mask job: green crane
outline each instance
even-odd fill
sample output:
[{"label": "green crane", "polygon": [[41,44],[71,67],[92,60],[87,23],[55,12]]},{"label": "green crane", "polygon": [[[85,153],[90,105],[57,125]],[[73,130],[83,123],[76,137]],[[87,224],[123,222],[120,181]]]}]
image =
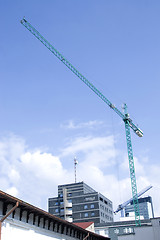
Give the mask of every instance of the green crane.
[{"label": "green crane", "polygon": [[130,127],[139,137],[143,137],[143,132],[133,123],[129,116],[127,109],[127,105],[125,103],[124,106],[124,114],[113,105],[98,89],[81,74],[68,60],[51,45],[34,27],[24,18],[21,20],[21,24],[27,28],[36,38],[40,41],[64,64],[82,81],[94,92],[115,112],[121,117],[125,124],[125,128],[127,145],[129,164],[131,182],[132,194],[134,207],[135,215],[135,222],[136,226],[141,226],[138,201],[137,190],[136,180],[134,163],[132,147],[131,138]]}]

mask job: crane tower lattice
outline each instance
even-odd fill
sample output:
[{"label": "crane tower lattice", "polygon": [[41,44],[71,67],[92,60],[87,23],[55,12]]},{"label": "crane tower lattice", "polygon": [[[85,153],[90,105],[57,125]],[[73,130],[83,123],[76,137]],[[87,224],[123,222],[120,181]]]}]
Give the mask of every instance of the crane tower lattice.
[{"label": "crane tower lattice", "polygon": [[141,224],[140,218],[138,201],[137,190],[136,180],[134,163],[132,147],[131,139],[130,128],[140,137],[144,136],[142,130],[137,127],[131,120],[127,111],[127,106],[125,103],[124,108],[124,114],[113,105],[103,94],[76,69],[68,60],[51,45],[34,27],[24,18],[21,20],[21,24],[27,28],[36,38],[40,41],[65,65],[82,81],[94,92],[115,112],[122,118],[125,124],[125,128],[127,145],[129,164],[131,183],[132,193],[135,215],[135,222],[136,226],[140,226]]}]

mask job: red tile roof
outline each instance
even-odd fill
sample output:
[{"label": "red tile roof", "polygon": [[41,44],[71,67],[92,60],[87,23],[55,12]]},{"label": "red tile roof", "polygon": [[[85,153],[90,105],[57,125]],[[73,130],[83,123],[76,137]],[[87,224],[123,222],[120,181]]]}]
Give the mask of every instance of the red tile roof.
[{"label": "red tile roof", "polygon": [[75,224],[77,226],[78,226],[84,229],[88,228],[89,226],[93,224],[93,222],[80,222],[76,223],[72,223]]}]

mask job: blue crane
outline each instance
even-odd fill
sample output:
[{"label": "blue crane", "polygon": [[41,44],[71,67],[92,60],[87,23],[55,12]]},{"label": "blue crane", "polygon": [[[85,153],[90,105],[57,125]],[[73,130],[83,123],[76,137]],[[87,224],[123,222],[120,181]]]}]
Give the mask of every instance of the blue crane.
[{"label": "blue crane", "polygon": [[[129,204],[133,201],[133,198],[130,198],[130,199],[119,205],[118,206],[117,210],[114,212],[115,214],[119,212],[120,210],[121,212],[121,217],[124,217],[123,209]],[[139,197],[152,188],[151,184],[150,186],[147,187],[140,191],[137,195],[137,197]]]},{"label": "blue crane", "polygon": [[144,136],[142,130],[135,125],[130,118],[127,110],[127,106],[128,105],[124,104],[124,114],[119,110],[101,93],[92,83],[87,80],[87,78],[82,75],[72,64],[45,39],[28,21],[24,18],[21,20],[21,24],[25,27],[43,44],[66,66],[82,81],[96,94],[115,112],[119,115],[124,122],[125,126],[126,137],[128,154],[129,164],[131,182],[132,194],[134,207],[135,215],[135,222],[136,226],[140,226],[141,225],[140,218],[138,201],[136,180],[134,163],[132,146],[130,128],[140,137]]}]

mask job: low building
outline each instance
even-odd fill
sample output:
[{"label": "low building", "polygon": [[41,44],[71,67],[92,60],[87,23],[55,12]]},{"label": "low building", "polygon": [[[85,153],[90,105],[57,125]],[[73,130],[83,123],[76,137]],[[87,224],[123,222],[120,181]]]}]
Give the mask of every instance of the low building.
[{"label": "low building", "polygon": [[13,239],[20,240],[26,240],[30,239],[35,240],[49,240],[53,239],[66,240],[108,240],[110,239],[96,234],[73,224],[57,217],[45,211],[27,203],[4,192],[0,191],[0,240],[9,240]]},{"label": "low building", "polygon": [[141,220],[141,226],[137,227],[135,224],[135,221],[120,221],[111,223],[101,224],[95,224],[95,233],[108,237],[112,240],[159,240],[160,238],[160,218],[151,218],[153,219]]},{"label": "low building", "polygon": [[58,197],[49,198],[48,201],[48,211],[56,216],[71,222],[90,222],[99,223],[112,222],[113,220],[113,209],[111,200],[110,200],[104,196],[100,193],[97,192],[89,186],[83,182],[78,182],[80,183],[76,183],[61,185],[58,186]]}]

